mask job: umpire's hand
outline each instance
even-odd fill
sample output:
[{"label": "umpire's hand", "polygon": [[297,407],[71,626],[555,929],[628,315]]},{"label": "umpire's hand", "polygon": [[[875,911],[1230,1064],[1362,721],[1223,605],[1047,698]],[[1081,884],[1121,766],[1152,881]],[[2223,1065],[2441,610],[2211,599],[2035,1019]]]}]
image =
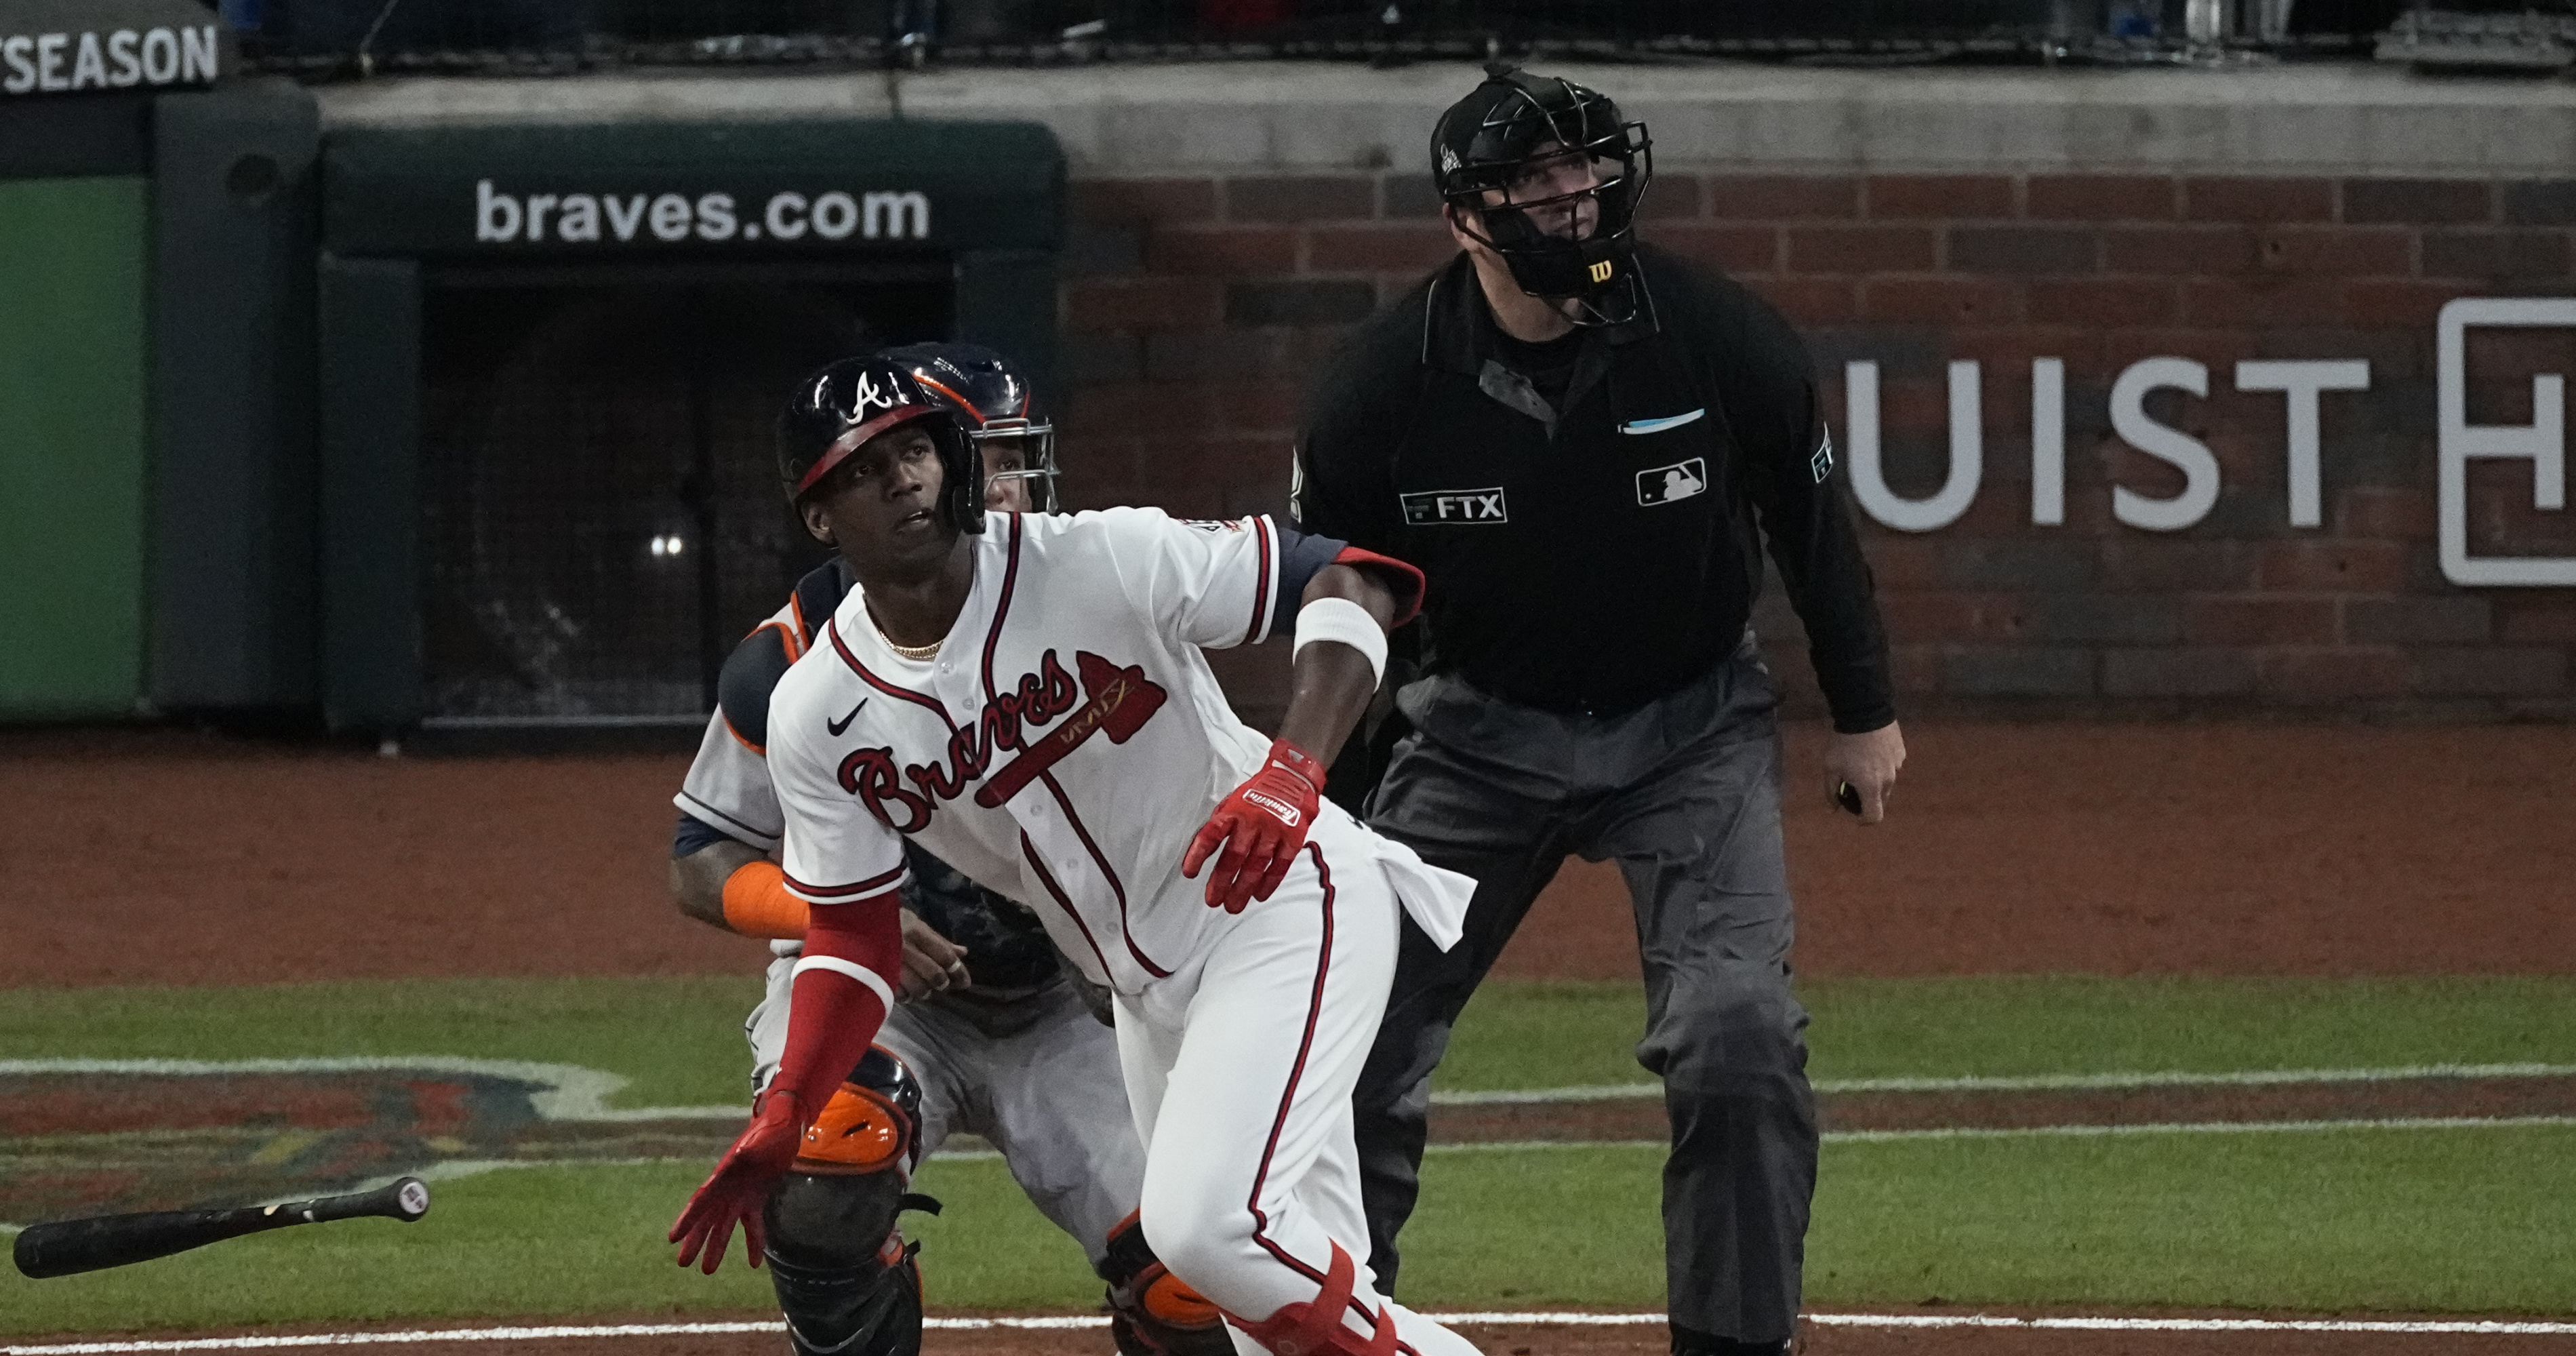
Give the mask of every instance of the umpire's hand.
[{"label": "umpire's hand", "polygon": [[971,988],[971,976],[965,963],[968,948],[955,944],[907,908],[900,911],[903,973],[900,982],[900,1000],[916,1001],[936,992]]},{"label": "umpire's hand", "polygon": [[1905,748],[1899,725],[1893,722],[1879,729],[1860,734],[1830,733],[1825,754],[1825,789],[1829,802],[1840,803],[1839,789],[1847,784],[1858,796],[1857,818],[1863,825],[1879,823],[1885,816],[1886,801],[1905,759]]}]

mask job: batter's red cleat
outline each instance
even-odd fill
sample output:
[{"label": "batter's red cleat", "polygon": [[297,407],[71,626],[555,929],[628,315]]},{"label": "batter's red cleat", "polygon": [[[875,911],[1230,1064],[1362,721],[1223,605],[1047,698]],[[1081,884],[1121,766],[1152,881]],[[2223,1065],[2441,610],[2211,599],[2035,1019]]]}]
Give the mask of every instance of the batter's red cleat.
[{"label": "batter's red cleat", "polygon": [[1365,1339],[1352,1331],[1343,1320],[1353,1294],[1356,1269],[1348,1253],[1336,1242],[1324,1286],[1316,1302],[1285,1304],[1268,1319],[1256,1324],[1229,1315],[1227,1319],[1277,1356],[1397,1356],[1398,1342],[1392,1309],[1381,1304],[1375,1316],[1373,1333]]}]

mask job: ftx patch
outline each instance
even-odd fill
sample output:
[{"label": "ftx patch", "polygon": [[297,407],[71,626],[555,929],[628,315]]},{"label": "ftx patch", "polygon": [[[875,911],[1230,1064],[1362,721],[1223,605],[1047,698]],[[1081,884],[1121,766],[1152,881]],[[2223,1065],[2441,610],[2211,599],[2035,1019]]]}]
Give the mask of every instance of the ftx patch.
[{"label": "ftx patch", "polygon": [[1412,492],[1400,496],[1405,521],[1410,525],[1468,524],[1501,524],[1509,521],[1504,487],[1491,487],[1480,489]]}]

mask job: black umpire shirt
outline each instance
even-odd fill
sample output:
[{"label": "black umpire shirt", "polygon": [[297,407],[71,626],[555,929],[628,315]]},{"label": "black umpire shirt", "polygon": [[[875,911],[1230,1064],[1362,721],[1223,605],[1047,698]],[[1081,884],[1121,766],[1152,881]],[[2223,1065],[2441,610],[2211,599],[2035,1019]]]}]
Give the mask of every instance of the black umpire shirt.
[{"label": "black umpire shirt", "polygon": [[1644,244],[1635,261],[1651,302],[1638,320],[1533,346],[1502,334],[1464,253],[1350,337],[1309,399],[1299,451],[1296,509],[1303,528],[1411,562],[1426,571],[1427,672],[1453,671],[1481,691],[1538,709],[1610,716],[1687,687],[1738,647],[1761,584],[1764,536],[1811,639],[1811,654],[1838,731],[1864,733],[1894,721],[1885,640],[1803,346],[1782,316],[1739,284]]}]

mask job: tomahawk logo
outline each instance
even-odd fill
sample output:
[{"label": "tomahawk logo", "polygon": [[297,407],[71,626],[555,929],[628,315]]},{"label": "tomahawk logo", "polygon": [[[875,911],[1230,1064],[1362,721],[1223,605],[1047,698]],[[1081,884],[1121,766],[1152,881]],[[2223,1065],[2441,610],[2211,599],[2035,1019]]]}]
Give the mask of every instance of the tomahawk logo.
[{"label": "tomahawk logo", "polygon": [[2467,462],[2477,459],[2526,459],[2533,463],[2532,506],[2541,511],[2565,510],[2565,376],[2544,372],[2531,377],[2532,422],[2527,425],[2471,425],[2467,419],[2467,335],[2476,327],[2576,327],[2576,298],[2477,298],[2451,301],[2439,313],[2437,330],[2439,547],[2444,574],[2454,584],[2557,587],[2576,585],[2576,558],[2520,556],[2471,557],[2466,534],[2470,515]]}]

